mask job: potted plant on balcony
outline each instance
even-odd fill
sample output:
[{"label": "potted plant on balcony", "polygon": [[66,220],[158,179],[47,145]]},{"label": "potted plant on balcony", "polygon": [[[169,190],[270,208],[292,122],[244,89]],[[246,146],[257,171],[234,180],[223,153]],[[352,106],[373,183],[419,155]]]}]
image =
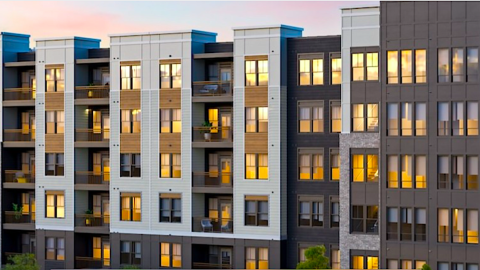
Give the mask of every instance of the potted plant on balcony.
[{"label": "potted plant on balcony", "polygon": [[211,133],[212,123],[208,121],[204,121],[203,125],[201,126],[205,128],[200,131],[204,134],[204,138],[206,142],[209,141],[211,141]]},{"label": "potted plant on balcony", "polygon": [[93,211],[91,210],[86,210],[85,213],[85,225],[90,227],[93,222]]},{"label": "potted plant on balcony", "polygon": [[12,203],[12,207],[14,212],[14,217],[17,221],[18,220],[21,218],[23,210],[23,206],[19,206],[18,204]]}]

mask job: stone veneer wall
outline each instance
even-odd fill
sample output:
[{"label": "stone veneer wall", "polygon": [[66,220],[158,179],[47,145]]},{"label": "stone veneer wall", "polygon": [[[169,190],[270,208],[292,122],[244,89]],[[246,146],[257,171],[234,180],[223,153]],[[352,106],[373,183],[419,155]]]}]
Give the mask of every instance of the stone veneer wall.
[{"label": "stone veneer wall", "polygon": [[[341,269],[347,269],[351,268],[350,261],[350,250],[372,250],[379,251],[380,247],[380,235],[354,234],[350,234],[350,148],[380,148],[380,133],[352,133],[348,134],[340,134],[340,162],[341,166],[340,171],[340,185],[339,190],[340,212],[340,243]],[[380,195],[379,197],[379,207],[380,205]],[[379,186],[381,180],[379,178]],[[379,226],[379,234],[381,230]],[[380,219],[380,213],[379,214],[379,221]]]}]

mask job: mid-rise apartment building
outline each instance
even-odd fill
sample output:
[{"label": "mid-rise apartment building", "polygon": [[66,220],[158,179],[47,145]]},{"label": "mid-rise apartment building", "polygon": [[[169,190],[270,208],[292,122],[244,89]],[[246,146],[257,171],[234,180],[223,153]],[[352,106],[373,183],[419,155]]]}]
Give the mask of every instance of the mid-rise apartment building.
[{"label": "mid-rise apartment building", "polygon": [[375,6],[347,7],[340,9],[342,36],[302,37],[303,28],[281,25],[233,28],[233,42],[217,42],[215,33],[196,30],[118,34],[110,35],[110,48],[100,48],[100,40],[80,37],[43,38],[31,43],[27,34],[0,33],[1,152],[1,246],[2,264],[15,253],[35,253],[42,269],[75,268],[119,268],[130,264],[145,268],[293,268],[304,259],[307,247],[324,244],[332,269],[415,269],[427,262],[433,269],[478,270],[478,152],[478,53],[480,31],[477,15],[480,10],[479,2],[388,2]]}]

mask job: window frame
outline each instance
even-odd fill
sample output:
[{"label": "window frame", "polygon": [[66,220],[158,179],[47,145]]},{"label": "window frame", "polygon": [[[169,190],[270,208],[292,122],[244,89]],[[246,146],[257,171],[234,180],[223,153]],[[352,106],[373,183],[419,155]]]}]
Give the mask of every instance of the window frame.
[{"label": "window frame", "polygon": [[[65,111],[63,110],[46,110],[45,113],[45,134],[64,134],[65,132]],[[53,132],[48,132],[48,123],[53,123]],[[51,122],[49,120],[50,117],[49,114],[53,113],[53,121]],[[60,128],[63,127],[63,129]]]},{"label": "window frame", "polygon": [[[379,179],[380,159],[379,149],[375,148],[367,149],[353,148],[352,150],[351,148],[350,159],[350,181],[351,183],[356,185],[361,183],[365,184],[372,183],[378,183]],[[353,159],[354,161],[354,156],[363,156],[363,167],[359,169],[363,169],[363,180],[361,181],[354,181],[354,171],[355,169]],[[376,156],[377,160],[377,170],[376,179],[375,179],[371,181],[368,180],[368,172],[370,168],[368,165],[369,165],[369,159],[368,161],[369,156]]]},{"label": "window frame", "polygon": [[[245,79],[244,84],[245,87],[264,87],[269,85],[269,61],[268,56],[262,56],[264,57],[258,56],[246,56],[244,62],[245,67],[244,70],[244,75]],[[254,62],[254,66],[255,70],[254,73],[247,73],[247,62]],[[248,80],[247,78],[249,74],[254,74],[255,78],[255,81],[253,85],[249,85],[247,84]],[[264,61],[266,61],[267,72],[260,72],[260,66],[259,62],[263,62]],[[266,83],[264,83],[260,84],[260,78],[263,76],[261,75],[265,76],[265,74],[267,79]],[[263,67],[263,63],[262,64]]]},{"label": "window frame", "polygon": [[[325,64],[324,57],[325,59],[324,53],[313,53],[311,54],[308,53],[304,54],[297,54],[297,86],[318,86],[325,85]],[[301,72],[301,61],[308,61],[309,65],[309,72]],[[301,73],[308,74],[309,84],[301,84]],[[314,65],[315,61],[321,61],[321,71],[315,71]],[[315,74],[320,74],[323,83],[317,84],[315,82]]]},{"label": "window frame", "polygon": [[[159,126],[159,133],[165,133],[163,134],[170,133],[181,133],[181,126],[182,121],[181,112],[181,108],[168,108],[164,109],[160,108],[159,111],[159,119],[160,117]],[[162,125],[166,123],[168,126],[169,131],[162,131]],[[175,124],[180,124],[180,130],[176,131],[174,130]],[[168,119],[163,119],[163,118],[166,114],[167,111],[168,113],[168,117],[165,117]],[[180,115],[180,118],[177,117]]]},{"label": "window frame", "polygon": [[[65,164],[65,158],[64,153],[50,153],[46,152],[45,155],[45,176],[49,177],[50,176],[65,176],[65,172],[64,168]],[[54,166],[53,175],[48,173],[52,170],[48,170],[46,169],[50,166]],[[53,163],[48,163],[50,159],[49,156],[53,154]],[[62,160],[62,162],[59,161]]]},{"label": "window frame", "polygon": [[[312,101],[297,101],[297,134],[321,134],[325,133],[325,105],[323,100],[316,100]],[[301,121],[309,121],[309,132],[301,132]],[[309,119],[301,119],[301,109],[309,109]],[[314,120],[314,114],[315,116],[314,110],[318,110],[320,118]],[[318,121],[319,131],[314,131],[315,121]],[[321,116],[320,114],[321,111]]]},{"label": "window frame", "polygon": [[[119,221],[134,222],[141,222],[142,220],[142,196],[141,192],[120,192],[120,217]],[[129,202],[129,208],[124,208],[123,205],[123,198],[127,198]],[[139,209],[140,211],[140,219],[135,221],[134,217],[135,213],[134,212]],[[129,214],[128,219],[123,219],[123,213],[122,213],[124,209],[128,210]],[[135,200],[137,199],[141,200],[140,201],[140,205],[141,206],[137,207]]]},{"label": "window frame", "polygon": [[[160,254],[160,258],[159,267],[162,268],[182,268],[183,263],[182,262],[182,245],[181,243],[171,242],[160,242],[160,249],[159,247]],[[180,265],[176,266],[172,265],[174,264],[174,258],[177,257],[177,261],[179,256]],[[168,266],[164,265],[162,265],[164,257],[168,257]],[[168,245],[168,253],[164,253],[162,245]],[[179,248],[180,254],[176,254],[177,249],[175,247]]]},{"label": "window frame", "polygon": [[[428,212],[427,208],[423,207],[387,207],[386,210],[387,215],[386,219],[387,221],[386,232],[387,236],[386,239],[387,241],[410,242],[426,242],[428,237]],[[418,223],[419,219],[417,213],[422,210],[425,211],[425,223]],[[390,211],[397,213],[395,218],[396,222],[390,221]],[[419,227],[416,225],[420,225],[423,224],[425,231],[422,233],[419,232]],[[409,220],[404,221],[404,213],[409,214],[410,212],[410,216]],[[407,232],[403,231],[408,227],[401,224],[410,224]],[[418,239],[419,235],[423,237],[423,239]],[[389,239],[389,235],[393,235],[393,237]]]},{"label": "window frame", "polygon": [[[342,110],[341,101],[339,100],[330,100],[329,104],[330,118],[329,120],[330,124],[329,123],[330,129],[330,133],[334,134],[337,133],[341,133],[342,131]],[[340,113],[340,117],[338,118],[333,118],[333,108],[339,108]],[[339,123],[340,128],[338,131],[333,131],[334,123],[334,121],[339,121],[340,125]]]},{"label": "window frame", "polygon": [[[63,237],[54,237],[49,236],[45,237],[45,260],[48,261],[65,261],[65,238]],[[49,253],[49,249],[53,251],[53,255],[55,259],[49,259],[48,257]],[[53,242],[54,246],[52,247],[48,247],[48,239],[53,239]],[[63,241],[63,248],[59,246],[59,241]],[[61,256],[59,259],[59,256],[62,252],[58,252],[63,250],[63,258]]]},{"label": "window frame", "polygon": [[[141,265],[142,256],[142,251],[141,244],[142,245],[141,241],[127,241],[124,240],[120,241],[120,265]],[[130,249],[131,250],[127,252],[122,250],[123,248],[123,244],[125,243],[129,243]],[[124,258],[123,254],[128,254],[128,262],[122,262],[123,257]],[[140,246],[140,251],[136,251],[137,244],[139,244]],[[137,262],[136,264],[135,260],[139,260],[138,264]],[[139,255],[139,258],[136,258],[137,255]]]},{"label": "window frame", "polygon": [[[351,117],[351,132],[354,133],[378,133],[379,131],[379,104],[377,103],[352,103],[351,106],[351,112],[352,110]],[[361,117],[356,117],[354,116],[354,112],[356,111],[355,107],[360,105],[363,107],[361,111],[362,111],[363,116]],[[355,120],[357,119],[362,119],[363,124],[362,126],[362,130],[354,130],[355,124]],[[370,119],[374,120],[375,118],[377,122],[376,129],[372,130],[369,127],[369,121]],[[369,107],[374,108],[376,105],[376,113],[370,117],[369,113],[370,113]]]},{"label": "window frame", "polygon": [[[329,201],[330,220],[330,225],[329,227],[333,229],[339,229],[340,227],[340,201],[338,196],[330,196]],[[338,204],[338,213],[334,213],[334,204]],[[334,220],[337,219],[339,220],[335,222],[335,224],[339,224],[335,226],[334,225]]]},{"label": "window frame", "polygon": [[[269,117],[268,113],[269,111],[268,107],[262,107],[245,107],[244,114],[245,112],[245,121],[244,132],[247,133],[268,133],[268,127]],[[248,131],[247,126],[248,126],[248,122],[246,121],[253,121],[254,123],[255,131]],[[248,118],[246,116],[251,115],[246,112],[253,109],[255,117],[254,119]],[[260,118],[261,113],[259,112],[265,110],[266,110],[266,114],[267,118]],[[266,124],[266,128],[265,131],[261,131],[263,125],[260,124]],[[262,114],[265,115],[265,113]]]},{"label": "window frame", "polygon": [[[380,52],[374,49],[360,50],[358,49],[350,53],[350,57],[351,63],[350,61],[351,81],[352,83],[365,82],[374,82],[379,81],[379,56]],[[353,61],[354,55],[358,54],[362,54],[363,65],[358,67],[353,67]],[[355,80],[353,76],[354,76],[354,69],[357,68],[362,69],[362,73],[363,75],[362,79]],[[376,77],[370,79],[369,70],[372,68],[376,69]],[[372,58],[372,63],[369,64],[369,57],[375,57],[376,53],[376,63]]]},{"label": "window frame", "polygon": [[[245,195],[244,200],[244,205],[245,209],[244,214],[244,226],[261,227],[269,227],[270,225],[270,216],[269,212],[270,208],[269,197],[268,195],[264,196],[258,196],[254,195],[250,196],[249,195]],[[265,213],[260,211],[260,203],[264,202],[262,203],[267,202],[267,212]],[[247,206],[248,202],[250,202],[254,203],[255,207],[253,208],[255,208],[253,212],[249,212]],[[263,215],[267,215],[266,224],[261,224],[260,222],[261,218],[259,217]],[[253,224],[249,224],[248,219],[249,221],[249,217],[253,217],[255,219],[254,220]]]},{"label": "window frame", "polygon": [[[49,67],[48,64],[45,68],[45,93],[55,93],[60,92],[64,93],[65,91],[65,69],[63,65],[61,67],[59,66],[55,66]],[[53,79],[49,80],[47,79],[48,71],[49,70],[53,70],[53,75],[54,73]],[[48,91],[48,82],[53,82],[53,91]],[[60,79],[57,77],[59,71],[60,73]],[[63,88],[62,90],[61,83],[62,81],[63,83]]]},{"label": "window frame", "polygon": [[[142,118],[141,109],[121,109],[120,112],[120,133],[123,134],[140,134],[141,132],[141,128]],[[128,124],[128,131],[123,131],[124,124]],[[138,124],[139,129],[137,132],[134,127],[137,122]],[[123,118],[128,115],[129,120],[123,119]],[[135,121],[138,120],[139,118],[139,121]]]},{"label": "window frame", "polygon": [[[120,153],[120,176],[121,178],[126,177],[141,177],[141,154],[139,153]],[[123,160],[122,156],[128,156],[128,164],[122,164],[122,160]],[[122,175],[122,172],[128,172],[128,175]],[[122,168],[128,168],[128,170],[122,170]],[[139,158],[140,162],[138,164],[137,162]],[[136,174],[138,171],[138,175]]]},{"label": "window frame", "polygon": [[[120,63],[120,91],[129,90],[139,91],[142,87],[142,71],[141,62],[139,62],[134,64],[128,63]],[[122,77],[122,68],[125,68],[123,67],[128,67],[129,73],[130,76],[126,77]],[[135,80],[139,80],[140,86],[140,88],[134,88],[134,82]],[[124,78],[127,82],[128,79],[129,88],[124,88]],[[134,78],[134,69],[137,71],[135,72],[141,76],[135,76]]]},{"label": "window frame", "polygon": [[[268,154],[266,153],[245,153],[245,172],[244,170],[246,180],[267,180],[269,179],[268,170],[269,169],[268,162]],[[260,170],[261,168],[265,168],[265,166],[260,166],[260,160],[261,156],[266,156],[267,158],[267,164],[266,169],[267,167],[267,178],[260,178]],[[247,178],[248,173],[247,172],[248,168],[253,168],[254,166],[255,170],[255,178]],[[254,160],[255,164],[252,166],[247,166],[248,155],[254,155]]]},{"label": "window frame", "polygon": [[[160,193],[159,198],[159,223],[182,223],[182,201],[181,194],[164,193]],[[164,212],[169,212],[168,219],[168,221],[161,220],[166,216],[162,216]],[[179,202],[180,204],[180,208],[179,210],[174,208],[175,202]],[[162,202],[165,202],[163,201],[168,201],[168,207],[162,206]],[[180,213],[179,217],[176,216],[175,213]]]},{"label": "window frame", "polygon": [[[331,52],[329,55],[329,59],[330,75],[329,77],[330,81],[330,85],[341,85],[342,83],[342,63],[341,52]],[[334,83],[333,78],[334,78],[334,74],[338,74],[339,75],[338,77],[340,81],[338,83]],[[338,65],[339,63],[339,67],[336,68],[338,69],[334,69],[334,61],[336,62],[335,64]]]},{"label": "window frame", "polygon": [[[297,226],[303,228],[324,228],[325,224],[325,205],[324,196],[299,195],[297,197]],[[302,209],[301,204],[304,203],[309,203],[309,213],[302,213],[301,210]],[[302,225],[302,216],[309,215],[309,225]],[[318,209],[318,213],[315,213],[313,209],[314,204],[318,204],[317,211]],[[315,216],[320,224],[321,225],[314,225]]]},{"label": "window frame", "polygon": [[[45,208],[45,213],[44,217],[47,219],[65,219],[66,214],[65,207],[65,191],[46,190],[44,196],[45,201],[44,210]],[[49,206],[51,209],[53,206],[53,216],[48,216],[48,210]],[[48,198],[49,196],[53,196],[53,205],[49,205]],[[60,205],[58,201],[63,202],[63,205]],[[59,197],[63,197],[60,201]],[[63,211],[63,217],[61,214]]]},{"label": "window frame", "polygon": [[[267,257],[268,257],[266,261],[268,267],[270,263],[269,264],[270,253],[270,249],[267,247],[248,246],[246,247],[245,248],[245,269],[260,269],[260,264],[261,262],[265,262],[265,260],[260,260],[260,249],[266,249],[267,251]],[[254,258],[250,258],[248,257],[250,253],[249,250],[249,249],[253,249],[255,257]],[[255,268],[248,268],[248,265],[249,261],[254,261],[255,266],[253,267]]]},{"label": "window frame", "polygon": [[[182,87],[182,71],[183,73],[181,60],[171,60],[163,61],[161,60],[159,64],[159,83],[160,89],[181,89]],[[168,75],[166,76],[162,76],[162,66],[168,66]],[[168,87],[163,87],[162,84],[162,79],[164,79],[165,77],[168,81]],[[175,78],[178,78],[180,82],[180,86],[178,86],[174,87]],[[176,69],[175,70],[175,71],[180,70],[179,74],[174,74],[173,70],[174,71],[173,67],[178,65],[180,67]]]},{"label": "window frame", "polygon": [[[182,179],[181,154],[179,153],[159,153],[159,175],[160,173],[159,178],[172,179]],[[169,172],[168,176],[166,176],[162,175],[162,168],[169,166],[168,170]],[[164,164],[162,156],[165,156],[163,155],[168,155],[168,164]],[[175,172],[180,172],[180,173],[179,177],[173,177],[175,176]],[[177,159],[180,159],[180,164],[177,164]]]},{"label": "window frame", "polygon": [[[324,149],[322,148],[298,148],[297,151],[297,181],[325,181],[325,162]],[[310,163],[309,164],[309,179],[303,179],[300,177],[301,171],[301,167],[308,167],[306,166],[301,166],[301,156],[304,155],[308,155]],[[315,170],[315,168],[321,168],[322,172],[322,177],[319,179],[314,178]],[[321,167],[314,166],[314,156],[316,156],[319,155],[321,159]]]},{"label": "window frame", "polygon": [[[366,234],[377,235],[378,233],[378,229],[379,213],[380,207],[377,205],[353,205],[352,203],[350,210],[350,233],[355,234]],[[376,218],[368,218],[369,210],[372,207],[377,207]],[[354,220],[360,221],[362,225],[360,230],[358,230],[354,229]],[[355,213],[359,213],[353,209],[360,207],[361,207],[361,217],[354,217]],[[374,220],[373,231],[369,231],[368,229],[369,225]]]}]

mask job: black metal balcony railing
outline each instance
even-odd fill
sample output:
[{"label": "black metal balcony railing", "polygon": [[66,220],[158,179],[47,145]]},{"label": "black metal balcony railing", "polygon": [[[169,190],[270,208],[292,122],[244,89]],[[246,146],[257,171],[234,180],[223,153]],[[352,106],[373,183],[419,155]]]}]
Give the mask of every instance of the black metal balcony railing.
[{"label": "black metal balcony railing", "polygon": [[4,141],[14,141],[12,142],[19,141],[26,142],[35,140],[35,130],[29,129],[30,130],[18,129],[5,129],[4,132]]},{"label": "black metal balcony railing", "polygon": [[232,173],[228,172],[193,172],[193,187],[232,187],[233,183],[232,178]]},{"label": "black metal balcony railing", "polygon": [[5,173],[5,182],[8,183],[35,183],[35,176],[30,173],[24,173],[23,171],[19,170],[6,170]]},{"label": "black metal balcony railing", "polygon": [[4,99],[5,101],[24,100],[35,100],[36,94],[36,90],[33,88],[7,88],[5,89],[4,90]]},{"label": "black metal balcony railing", "polygon": [[219,127],[193,127],[193,142],[233,142],[233,137],[232,128],[229,126],[221,126]]},{"label": "black metal balcony railing", "polygon": [[193,269],[232,269],[232,265],[223,263],[221,264],[197,262],[193,262]]},{"label": "black metal balcony railing", "polygon": [[225,218],[220,219],[216,218],[200,217],[193,217],[193,232],[219,233],[233,233],[233,219]]},{"label": "black metal balcony railing", "polygon": [[76,256],[75,259],[75,268],[78,269],[97,269],[105,267],[108,267],[109,263],[109,260],[105,260],[101,258],[85,257]]},{"label": "black metal balcony railing", "polygon": [[33,223],[35,222],[35,218],[34,213],[30,214],[25,214],[20,212],[10,211],[5,211],[5,222],[3,223],[14,223],[18,224]]},{"label": "black metal balcony railing", "polygon": [[75,172],[75,184],[100,184],[109,185],[110,181],[110,173],[104,172],[96,173],[92,171],[79,171]]},{"label": "black metal balcony railing", "polygon": [[75,137],[76,141],[81,142],[79,141],[85,142],[92,141],[90,142],[107,141],[108,143],[110,136],[110,129],[104,128],[106,129],[75,129]]},{"label": "black metal balcony railing", "polygon": [[77,86],[75,89],[75,98],[78,99],[88,99],[105,98],[109,98],[110,86],[108,85],[105,85],[101,86]]},{"label": "black metal balcony railing", "polygon": [[75,214],[75,226],[84,227],[102,227],[109,226],[110,222],[110,215],[105,215],[85,214]]},{"label": "black metal balcony railing", "polygon": [[193,96],[197,97],[212,96],[210,97],[217,96],[232,96],[232,89],[233,81],[199,81],[193,83]]}]

